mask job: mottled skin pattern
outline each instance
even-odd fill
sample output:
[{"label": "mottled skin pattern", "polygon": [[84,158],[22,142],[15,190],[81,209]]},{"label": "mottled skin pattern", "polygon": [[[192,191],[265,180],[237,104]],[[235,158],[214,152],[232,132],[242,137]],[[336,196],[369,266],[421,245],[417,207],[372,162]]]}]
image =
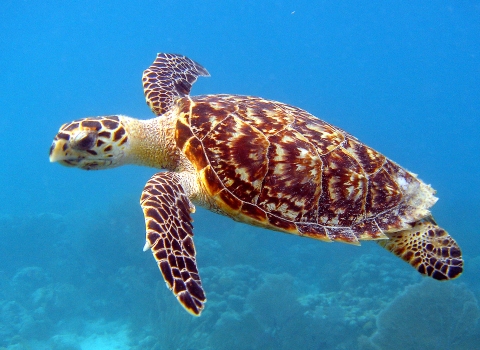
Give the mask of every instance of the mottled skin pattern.
[{"label": "mottled skin pattern", "polygon": [[147,103],[159,117],[144,121],[124,116],[109,116],[76,120],[61,127],[50,150],[50,160],[87,170],[109,168],[131,163],[169,170],[155,174],[146,185],[141,198],[146,224],[146,250],[151,249],[167,285],[187,311],[199,316],[206,300],[196,263],[191,214],[195,211],[194,203],[242,222],[266,228],[322,240],[359,244],[359,240],[375,240],[382,246],[409,263],[421,273],[439,280],[456,278],[463,270],[463,262],[460,249],[454,240],[436,224],[428,209],[436,202],[433,189],[412,174],[342,130],[327,123],[296,107],[256,97],[231,95],[189,96],[190,89],[199,76],[208,76],[206,69],[186,57],[170,54],[159,54],[153,64],[143,74],[143,84]]}]

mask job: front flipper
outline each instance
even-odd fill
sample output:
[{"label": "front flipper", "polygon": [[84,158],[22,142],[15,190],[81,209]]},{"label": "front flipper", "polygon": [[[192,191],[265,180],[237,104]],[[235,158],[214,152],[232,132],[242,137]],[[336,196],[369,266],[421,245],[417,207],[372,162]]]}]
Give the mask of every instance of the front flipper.
[{"label": "front flipper", "polygon": [[432,217],[428,217],[415,223],[412,228],[396,232],[385,234],[390,238],[387,240],[379,240],[377,243],[409,263],[421,273],[438,280],[449,280],[457,277],[463,272],[463,262],[461,250],[453,238],[444,230],[437,225]]},{"label": "front flipper", "polygon": [[141,196],[140,203],[144,212],[146,227],[146,244],[144,250],[151,249],[168,287],[174,294],[185,309],[194,315],[199,316],[204,306],[206,299],[196,264],[196,254],[193,239],[193,228],[191,214],[195,209],[193,205],[185,193],[180,181],[180,176],[175,173],[156,173],[147,183]]},{"label": "front flipper", "polygon": [[184,56],[173,54],[163,53],[159,53],[151,66],[144,71],[142,79],[145,97],[148,105],[156,115],[161,115],[170,110],[177,98],[187,96],[198,77],[201,76],[209,77],[208,71],[198,63]]}]

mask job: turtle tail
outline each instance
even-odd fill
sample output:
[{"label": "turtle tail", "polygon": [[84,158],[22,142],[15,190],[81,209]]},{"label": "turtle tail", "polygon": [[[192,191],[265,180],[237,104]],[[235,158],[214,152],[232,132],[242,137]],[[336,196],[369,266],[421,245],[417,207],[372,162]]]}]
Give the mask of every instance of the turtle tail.
[{"label": "turtle tail", "polygon": [[455,240],[444,230],[438,226],[431,215],[414,223],[411,228],[397,232],[385,233],[390,239],[375,241],[380,245],[407,262],[415,268],[422,274],[426,275],[438,280],[447,280],[457,278],[463,271],[463,262],[461,250]]}]

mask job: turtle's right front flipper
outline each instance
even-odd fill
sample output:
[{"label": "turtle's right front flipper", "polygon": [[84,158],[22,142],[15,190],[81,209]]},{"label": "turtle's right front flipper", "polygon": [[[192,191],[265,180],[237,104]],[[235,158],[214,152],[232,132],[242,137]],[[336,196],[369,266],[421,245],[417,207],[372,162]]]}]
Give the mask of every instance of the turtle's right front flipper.
[{"label": "turtle's right front flipper", "polygon": [[169,289],[171,290],[185,309],[194,315],[199,316],[204,306],[206,299],[196,264],[196,254],[193,239],[193,228],[191,214],[194,210],[194,206],[185,193],[181,183],[179,173],[156,173],[147,183],[142,194],[140,201],[145,216],[146,230],[146,244],[144,250],[151,249]]}]

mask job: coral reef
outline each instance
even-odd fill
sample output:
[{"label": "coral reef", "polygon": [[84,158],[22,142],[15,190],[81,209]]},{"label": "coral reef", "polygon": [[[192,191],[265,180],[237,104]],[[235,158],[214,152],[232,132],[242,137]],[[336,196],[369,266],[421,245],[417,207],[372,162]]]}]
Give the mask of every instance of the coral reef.
[{"label": "coral reef", "polygon": [[438,283],[425,279],[421,283],[407,287],[404,293],[398,296],[377,316],[377,331],[370,339],[372,344],[381,349],[434,349],[439,350],[446,349],[471,349],[473,344],[480,344],[480,329],[478,325],[478,320],[480,316],[480,310],[476,299],[472,292],[466,289],[464,285]]},{"label": "coral reef", "polygon": [[[195,237],[201,274],[208,298],[207,307],[199,319],[187,314],[171,296],[150,254],[141,253],[144,239],[141,214],[134,205],[118,206],[73,225],[65,226],[79,215],[66,218],[50,215],[19,219],[4,217],[0,220],[2,241],[12,245],[19,230],[28,230],[19,234],[25,240],[28,254],[16,246],[9,250],[3,244],[0,248],[8,258],[0,272],[0,348],[21,349],[89,350],[110,344],[119,349],[148,350],[173,349],[332,349],[339,350],[356,348],[374,350],[390,348],[442,348],[468,349],[479,342],[478,307],[474,294],[478,289],[478,282],[472,278],[465,284],[425,282],[406,265],[373,244],[364,244],[363,249],[335,244],[330,245],[233,223],[215,215],[196,226]],[[208,224],[213,219],[217,225],[214,233]],[[478,258],[472,259],[472,268],[480,266]],[[416,310],[413,315],[404,310]]]}]

